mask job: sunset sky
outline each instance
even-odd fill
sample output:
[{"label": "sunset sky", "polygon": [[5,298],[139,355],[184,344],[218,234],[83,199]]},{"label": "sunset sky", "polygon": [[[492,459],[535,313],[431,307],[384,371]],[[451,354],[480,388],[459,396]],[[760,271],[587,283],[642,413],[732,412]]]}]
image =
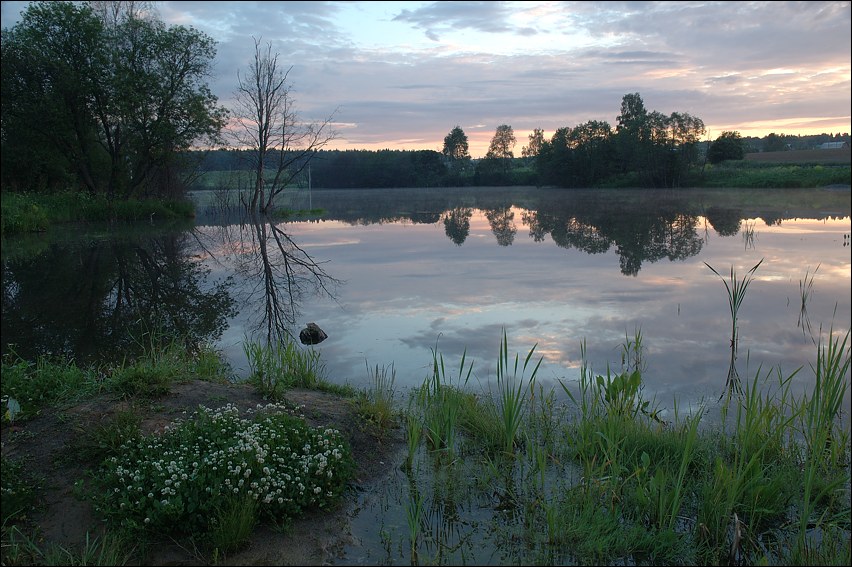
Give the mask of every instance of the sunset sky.
[{"label": "sunset sky", "polygon": [[[852,99],[850,2],[238,2],[155,2],[159,15],[166,23],[194,26],[219,42],[211,88],[227,107],[236,87],[238,69],[244,70],[253,54],[254,37],[271,44],[285,66],[293,66],[289,76],[299,115],[312,122],[332,116],[339,136],[333,147],[344,149],[442,149],[443,139],[456,124],[468,135],[472,157],[483,157],[498,125],[511,125],[518,140],[514,155],[519,155],[532,129],[542,127],[548,140],[557,127],[571,127],[589,120],[604,120],[614,127],[623,95],[639,91],[648,111],[689,113],[704,120],[710,140],[729,129],[745,135],[849,133]],[[14,26],[27,2],[2,2],[2,27]]]}]

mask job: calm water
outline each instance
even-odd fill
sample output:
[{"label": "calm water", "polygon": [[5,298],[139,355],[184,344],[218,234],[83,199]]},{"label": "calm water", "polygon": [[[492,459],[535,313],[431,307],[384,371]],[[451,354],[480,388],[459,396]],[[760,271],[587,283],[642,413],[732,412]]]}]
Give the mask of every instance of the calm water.
[{"label": "calm water", "polygon": [[[473,361],[473,388],[490,385],[504,330],[511,352],[524,356],[534,346],[543,360],[537,379],[548,387],[562,381],[571,387],[579,376],[582,344],[594,372],[621,369],[623,345],[642,333],[645,398],[655,397],[664,415],[674,404],[714,403],[724,391],[730,357],[731,318],[724,282],[708,265],[727,278],[733,268],[740,279],[761,260],[739,311],[739,373],[744,379],[779,368],[785,376],[802,367],[792,386],[802,392],[812,386],[816,344],[831,329],[840,334],[850,329],[850,191],[697,192],[504,190],[483,188],[474,190],[317,191],[292,196],[292,208],[323,208],[322,220],[268,222],[217,206],[217,195],[197,194],[199,215],[193,224],[80,227],[5,241],[2,248],[3,283],[2,348],[28,358],[50,352],[93,361],[116,359],[138,349],[146,331],[155,328],[219,347],[229,360],[236,380],[247,376],[243,341],[298,332],[309,321],[317,322],[330,336],[317,346],[331,381],[368,387],[372,368],[393,366],[399,396],[430,374],[433,352],[441,353],[448,369],[457,368],[463,352]],[[501,511],[477,483],[486,474],[475,459],[459,459],[451,466],[435,467],[421,447],[412,477],[388,463],[388,477],[371,490],[357,493],[347,534],[351,542],[333,560],[335,564],[412,564],[407,514],[415,498],[423,498],[419,557],[434,564],[568,564],[571,550],[528,547],[523,514]],[[548,467],[547,490],[563,490],[576,473],[567,462]],[[507,480],[507,490],[523,479],[522,468]]]},{"label": "calm water", "polygon": [[[30,357],[41,352],[65,353],[81,359],[100,359],[136,348],[143,326],[157,326],[217,345],[230,359],[236,379],[249,372],[241,346],[246,339],[297,331],[313,320],[330,336],[317,346],[331,381],[369,386],[372,368],[394,366],[398,391],[421,384],[431,369],[433,350],[443,355],[447,367],[456,369],[463,352],[474,362],[473,379],[484,386],[491,382],[504,328],[510,351],[524,357],[533,346],[543,359],[538,377],[545,386],[578,379],[582,342],[594,372],[621,368],[622,346],[641,332],[644,353],[646,394],[669,406],[673,396],[690,402],[721,395],[728,369],[731,319],[724,282],[706,264],[728,277],[732,267],[740,277],[761,260],[739,313],[739,374],[752,377],[760,365],[788,373],[802,366],[795,388],[808,388],[819,335],[850,328],[850,192],[818,192],[818,201],[802,192],[734,192],[567,191],[477,188],[400,190],[315,191],[294,196],[294,208],[323,208],[322,220],[257,222],[209,205],[217,201],[212,194],[195,195],[200,211],[193,226],[76,227],[3,243],[3,348]],[[803,314],[802,289],[808,296]]]}]

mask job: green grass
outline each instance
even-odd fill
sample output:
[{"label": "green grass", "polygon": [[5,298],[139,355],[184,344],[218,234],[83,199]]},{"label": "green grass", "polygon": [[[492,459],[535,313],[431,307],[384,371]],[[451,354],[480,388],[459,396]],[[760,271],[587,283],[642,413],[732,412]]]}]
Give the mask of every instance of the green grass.
[{"label": "green grass", "polygon": [[[198,379],[216,381],[224,381],[228,366],[211,346],[202,345],[188,350],[180,340],[162,344],[151,343],[142,355],[112,367],[80,367],[72,360],[46,355],[40,356],[34,361],[23,360],[13,350],[3,357],[1,390],[4,420],[10,421],[10,417],[20,421],[34,417],[45,409],[81,400],[101,392],[112,392],[128,398],[138,396],[156,397],[168,392],[172,384]],[[12,416],[8,410],[13,402],[19,410]]]},{"label": "green grass", "polygon": [[[380,506],[391,517],[376,527],[390,547],[397,536],[402,560],[427,563],[477,562],[494,552],[516,564],[848,564],[850,519],[850,426],[841,419],[849,391],[850,333],[831,330],[816,345],[812,389],[799,396],[792,395],[805,367],[791,373],[760,369],[741,384],[741,392],[720,407],[718,425],[705,423],[709,412],[703,405],[687,413],[675,402],[668,422],[643,398],[644,340],[640,331],[624,339],[621,371],[592,372],[582,344],[580,378],[576,384],[561,383],[571,411],[558,411],[553,396],[536,381],[535,347],[524,356],[510,355],[506,331],[502,333],[492,390],[470,391],[473,364],[463,355],[457,369],[449,370],[437,348],[432,353],[432,374],[410,395],[405,412],[394,407],[394,366],[368,368],[373,383],[364,400],[380,408],[371,414],[399,417],[405,425],[406,445],[398,506]],[[137,545],[149,545],[164,534],[199,545],[206,557],[224,557],[246,545],[260,523],[287,524],[307,511],[334,505],[345,491],[354,467],[351,453],[337,430],[312,428],[280,404],[244,413],[233,407],[201,408],[161,433],[142,436],[135,406],[88,433],[73,449],[82,458],[100,463],[90,492],[111,531],[72,550],[37,545],[38,537],[17,525],[38,505],[39,486],[24,461],[3,461],[4,564],[82,564],[106,558],[121,565]],[[275,374],[292,365],[303,370],[317,364],[300,358],[306,351],[255,345],[264,356],[280,355],[266,364]],[[43,361],[41,373],[55,391],[62,392],[63,379],[78,385],[74,364]],[[184,367],[183,376],[195,373],[197,357],[170,355],[167,348],[145,364]],[[38,365],[16,361],[3,368],[3,385],[18,371],[38,376]],[[127,389],[129,399],[145,401],[148,388]],[[61,393],[46,403],[57,404],[69,396]],[[744,281],[731,275],[740,291]],[[110,377],[99,378],[109,388]]]},{"label": "green grass", "polygon": [[367,368],[372,383],[370,388],[360,393],[356,400],[359,415],[368,422],[378,426],[381,431],[385,431],[396,425],[398,413],[395,397],[395,388],[396,372],[392,363],[389,367],[376,365],[374,369]]},{"label": "green grass", "polygon": [[125,537],[108,534],[100,536],[92,536],[87,532],[84,541],[76,548],[70,548],[53,543],[46,546],[40,544],[37,537],[27,534],[15,526],[9,529],[3,528],[3,565],[39,565],[50,566],[73,565],[109,565],[114,566],[131,564],[132,556],[136,546]]},{"label": "green grass", "polygon": [[194,206],[187,200],[137,199],[110,201],[104,196],[94,196],[87,193],[69,191],[51,194],[19,193],[3,191],[0,209],[0,228],[3,234],[46,231],[52,225],[73,222],[98,222],[115,220],[134,221],[146,221],[170,219],[190,218],[194,216]]},{"label": "green grass", "polygon": [[695,177],[693,186],[711,188],[717,187],[756,188],[813,188],[836,184],[847,185],[852,184],[852,168],[848,165],[829,166],[817,164],[807,164],[785,165],[741,161],[737,162],[724,162],[718,165],[706,167],[703,177]]},{"label": "green grass", "polygon": [[511,367],[512,375],[508,375],[510,368],[508,350],[508,340],[504,329],[497,366],[496,380],[498,392],[500,425],[499,429],[504,451],[509,453],[513,451],[519,440],[519,431],[527,412],[528,396],[534,389],[536,375],[542,361],[541,357],[532,369],[528,378],[524,378],[535,350],[535,345],[531,348],[524,360],[519,375],[519,354],[515,355],[514,362]]},{"label": "green grass", "polygon": [[[533,404],[532,389],[512,387],[497,395],[478,396],[455,386],[447,413],[429,414],[446,379],[427,381],[405,415],[409,432],[406,465],[411,486],[416,483],[418,497],[451,489],[442,477],[466,462],[460,492],[470,492],[469,500],[452,504],[458,512],[473,502],[511,513],[492,536],[503,554],[520,563],[617,564],[639,562],[675,564],[766,563],[807,558],[840,565],[849,555],[842,543],[849,533],[849,432],[839,424],[840,402],[849,391],[849,335],[835,337],[822,346],[813,369],[817,380],[812,393],[798,399],[791,392],[798,373],[758,372],[742,385],[741,394],[720,407],[721,429],[703,424],[708,411],[703,407],[684,414],[675,401],[672,422],[663,421],[642,397],[643,350],[641,333],[622,344],[624,357],[622,372],[595,375],[585,361],[585,344],[581,349],[583,364],[577,389],[561,386],[575,407],[572,419],[558,423],[556,436],[544,423],[560,416],[547,407],[548,396],[539,388]],[[427,456],[446,451],[446,446],[428,438],[451,438],[464,460],[431,458],[431,467],[419,467],[416,449],[421,428],[426,433]],[[507,450],[501,395],[516,409],[524,391],[529,398],[524,411],[512,411],[519,424],[515,432],[527,442]],[[463,529],[453,524],[408,533],[412,557],[420,556],[439,530]],[[505,378],[522,365],[510,363],[505,332],[498,360],[498,373]],[[453,434],[440,437],[435,431],[448,415],[455,417]],[[439,379],[445,376],[441,355],[432,353]],[[401,503],[411,512],[420,500],[411,498]],[[473,533],[445,543],[449,550]]]},{"label": "green grass", "polygon": [[325,367],[318,352],[312,349],[302,349],[291,339],[284,341],[275,341],[271,343],[262,343],[248,340],[243,343],[243,349],[247,357],[250,369],[249,381],[267,398],[278,401],[282,400],[285,392],[291,388],[326,389],[332,386],[325,380]]},{"label": "green grass", "polygon": [[0,505],[2,516],[2,523],[4,528],[8,522],[24,519],[37,504],[37,498],[36,493],[39,488],[38,483],[22,459],[2,456],[0,460],[2,467],[2,485]]}]

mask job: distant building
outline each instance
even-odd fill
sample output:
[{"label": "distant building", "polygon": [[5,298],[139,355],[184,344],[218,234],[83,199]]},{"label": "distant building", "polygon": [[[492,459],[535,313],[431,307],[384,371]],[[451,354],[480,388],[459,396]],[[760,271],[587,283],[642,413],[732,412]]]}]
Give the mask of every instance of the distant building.
[{"label": "distant building", "polygon": [[841,141],[839,142],[829,142],[823,143],[818,146],[818,149],[837,149],[848,148],[849,146],[848,142]]}]

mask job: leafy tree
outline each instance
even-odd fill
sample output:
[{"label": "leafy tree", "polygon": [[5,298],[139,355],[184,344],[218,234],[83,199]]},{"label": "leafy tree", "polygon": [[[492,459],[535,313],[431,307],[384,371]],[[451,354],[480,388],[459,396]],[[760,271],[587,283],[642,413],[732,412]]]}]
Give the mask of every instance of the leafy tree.
[{"label": "leafy tree", "polygon": [[316,153],[336,137],[336,133],[330,130],[332,116],[319,123],[303,123],[299,121],[287,79],[290,69],[284,70],[278,63],[279,53],[273,54],[271,43],[262,50],[259,40],[255,39],[255,56],[245,76],[239,75],[234,115],[240,128],[233,134],[239,145],[253,149],[250,154],[254,176],[254,184],[251,194],[250,209],[266,212],[272,209],[276,197],[305,170]]},{"label": "leafy tree", "polygon": [[744,159],[744,144],[739,132],[733,131],[725,131],[709,146],[707,157],[708,161],[714,165],[726,160],[740,160]]},{"label": "leafy tree", "polygon": [[486,159],[496,159],[503,160],[504,167],[507,167],[508,160],[514,159],[513,149],[516,144],[516,139],[512,127],[503,123],[497,127],[495,134],[490,142],[489,149],[486,155]]},{"label": "leafy tree", "polygon": [[456,125],[444,139],[444,143],[442,153],[451,160],[470,160],[468,138],[460,126]]},{"label": "leafy tree", "polygon": [[773,132],[763,138],[763,151],[766,152],[787,151],[787,145],[783,134],[779,136]]},{"label": "leafy tree", "polygon": [[639,171],[643,159],[643,150],[650,136],[648,129],[648,113],[639,92],[624,95],[622,99],[621,112],[617,117],[616,138],[622,172]]},{"label": "leafy tree", "polygon": [[538,156],[544,142],[544,134],[542,129],[536,128],[528,137],[529,141],[528,145],[522,148],[522,157],[526,158],[530,158]]},{"label": "leafy tree", "polygon": [[205,83],[215,56],[215,41],[200,32],[181,26],[166,27],[162,22],[150,16],[143,20],[135,10],[119,9],[105,22],[88,5],[69,2],[30,3],[17,25],[3,35],[3,127],[4,161],[40,150],[40,144],[62,157],[62,167],[91,192],[103,192],[111,197],[126,198],[157,193],[164,172],[178,165],[178,156],[196,142],[215,143],[227,115]]},{"label": "leafy tree", "polygon": [[410,153],[414,176],[413,180],[414,184],[427,187],[440,185],[445,177],[447,172],[446,166],[443,160],[442,154],[432,150],[419,150]]}]

